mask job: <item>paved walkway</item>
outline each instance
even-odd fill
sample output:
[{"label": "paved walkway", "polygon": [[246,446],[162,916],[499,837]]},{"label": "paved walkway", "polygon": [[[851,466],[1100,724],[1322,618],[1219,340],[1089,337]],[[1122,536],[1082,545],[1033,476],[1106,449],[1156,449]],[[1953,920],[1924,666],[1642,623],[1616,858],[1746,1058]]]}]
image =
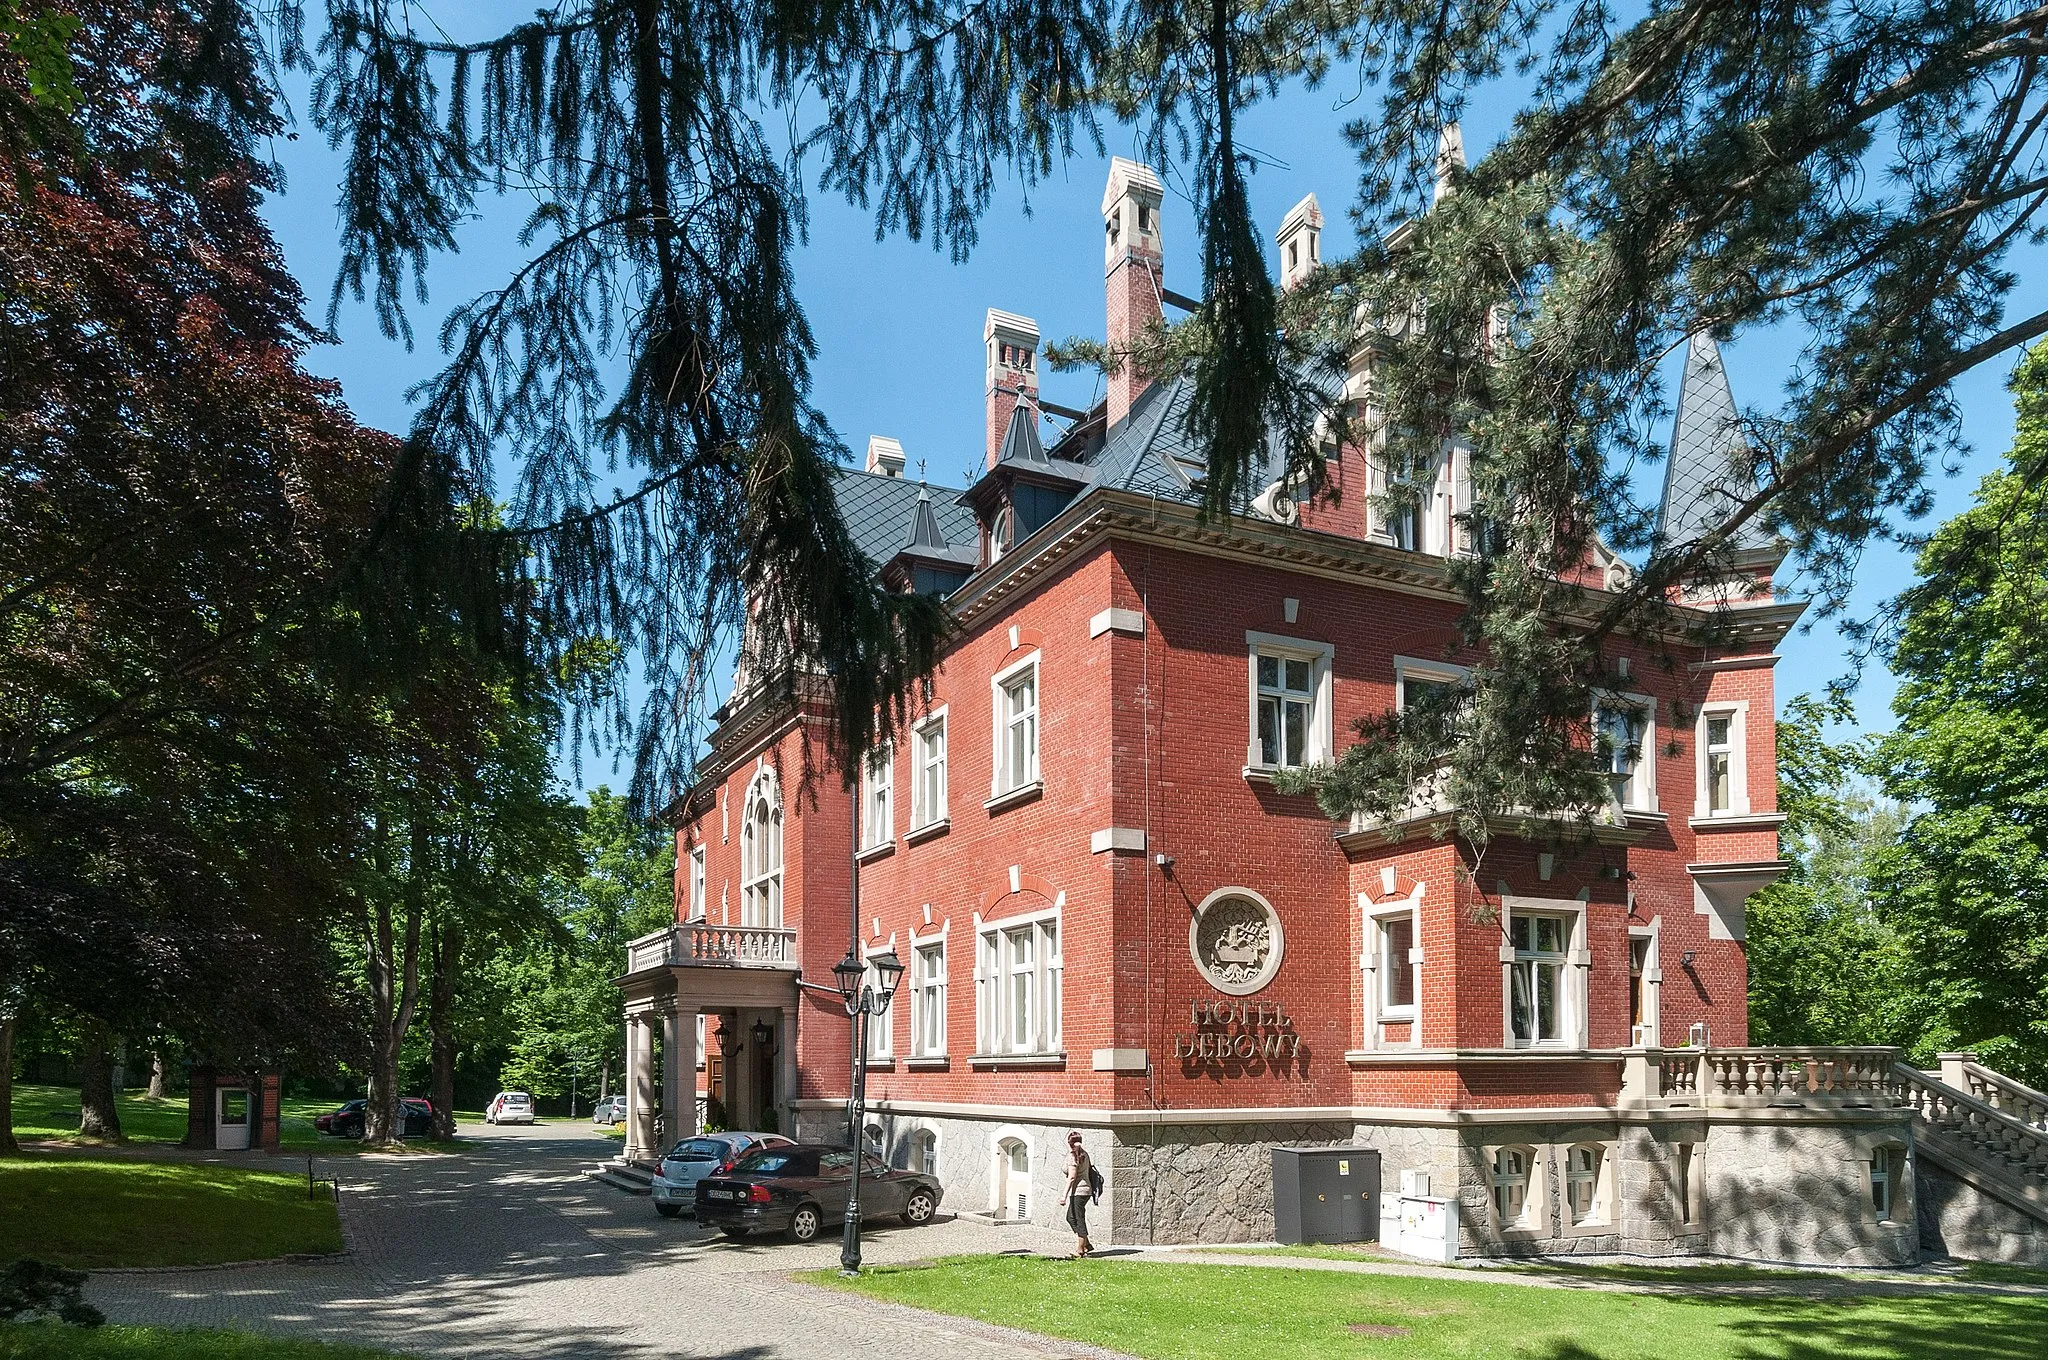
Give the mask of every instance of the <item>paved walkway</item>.
[{"label": "paved walkway", "polygon": [[[567,1124],[464,1131],[477,1145],[461,1156],[336,1157],[323,1160],[319,1173],[342,1175],[346,1256],[320,1262],[169,1272],[95,1274],[87,1295],[115,1321],[244,1328],[376,1345],[428,1355],[723,1360],[832,1360],[874,1346],[904,1360],[1005,1360],[1088,1354],[1088,1349],[790,1284],[786,1271],[837,1265],[838,1238],[802,1247],[780,1241],[731,1243],[682,1219],[658,1219],[649,1201],[609,1189],[581,1174],[618,1145]],[[880,1225],[863,1238],[867,1261],[884,1264],[965,1252],[1071,1249],[1068,1239],[1048,1231],[948,1219],[923,1229]]]}]

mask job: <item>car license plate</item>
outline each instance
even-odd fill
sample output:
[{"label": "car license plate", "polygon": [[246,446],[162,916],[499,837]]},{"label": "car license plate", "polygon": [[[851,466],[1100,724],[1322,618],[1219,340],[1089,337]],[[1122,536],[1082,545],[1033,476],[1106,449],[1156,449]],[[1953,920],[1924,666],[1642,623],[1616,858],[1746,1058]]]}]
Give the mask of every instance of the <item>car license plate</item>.
[{"label": "car license plate", "polygon": [[707,1199],[732,1199],[737,1198],[737,1192],[728,1190],[709,1189],[704,1192]]}]

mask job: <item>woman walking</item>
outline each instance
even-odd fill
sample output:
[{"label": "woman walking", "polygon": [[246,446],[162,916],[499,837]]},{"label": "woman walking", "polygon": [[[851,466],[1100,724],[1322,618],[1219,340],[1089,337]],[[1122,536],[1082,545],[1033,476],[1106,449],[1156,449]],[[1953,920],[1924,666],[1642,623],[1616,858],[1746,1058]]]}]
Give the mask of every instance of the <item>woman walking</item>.
[{"label": "woman walking", "polygon": [[1066,1191],[1061,1203],[1067,1207],[1067,1222],[1077,1238],[1077,1257],[1087,1257],[1092,1251],[1086,1216],[1089,1202],[1099,1194],[1100,1176],[1084,1146],[1081,1133],[1073,1130],[1068,1136],[1070,1159]]}]

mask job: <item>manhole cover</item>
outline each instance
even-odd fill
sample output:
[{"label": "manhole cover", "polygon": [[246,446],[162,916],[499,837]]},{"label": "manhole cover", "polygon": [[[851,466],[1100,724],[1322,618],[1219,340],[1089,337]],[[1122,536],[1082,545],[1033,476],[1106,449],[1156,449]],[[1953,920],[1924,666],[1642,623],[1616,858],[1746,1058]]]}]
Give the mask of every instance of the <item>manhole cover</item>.
[{"label": "manhole cover", "polygon": [[1348,1325],[1347,1330],[1354,1334],[1382,1338],[1393,1338],[1409,1336],[1411,1329],[1399,1326],[1376,1324],[1355,1323]]}]

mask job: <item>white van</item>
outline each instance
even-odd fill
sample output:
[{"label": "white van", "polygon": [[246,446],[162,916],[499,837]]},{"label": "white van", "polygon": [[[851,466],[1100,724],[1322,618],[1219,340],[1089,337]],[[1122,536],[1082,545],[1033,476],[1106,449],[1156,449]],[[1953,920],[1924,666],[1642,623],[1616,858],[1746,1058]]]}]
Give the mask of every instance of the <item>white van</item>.
[{"label": "white van", "polygon": [[524,1091],[503,1091],[496,1095],[486,1108],[485,1119],[487,1124],[506,1124],[513,1123],[534,1124],[535,1112],[532,1096]]}]

